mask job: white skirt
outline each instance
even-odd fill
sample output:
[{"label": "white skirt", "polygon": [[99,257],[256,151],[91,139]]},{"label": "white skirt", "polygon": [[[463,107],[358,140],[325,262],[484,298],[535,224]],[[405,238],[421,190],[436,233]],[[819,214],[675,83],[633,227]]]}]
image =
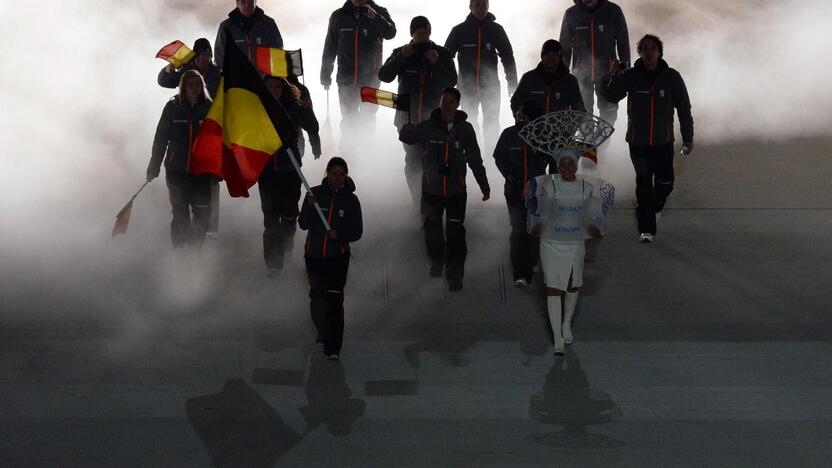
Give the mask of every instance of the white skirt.
[{"label": "white skirt", "polygon": [[585,247],[583,242],[563,242],[541,239],[540,244],[540,260],[546,286],[566,292],[571,274],[572,278],[572,288],[582,287],[582,282],[585,253]]}]

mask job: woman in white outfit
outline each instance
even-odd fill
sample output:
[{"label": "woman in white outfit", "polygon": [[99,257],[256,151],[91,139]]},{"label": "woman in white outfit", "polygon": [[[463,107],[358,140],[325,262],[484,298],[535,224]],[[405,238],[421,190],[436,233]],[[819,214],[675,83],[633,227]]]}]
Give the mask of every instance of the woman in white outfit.
[{"label": "woman in white outfit", "polygon": [[594,238],[600,238],[602,234],[594,224],[590,224],[587,214],[594,188],[592,183],[576,176],[578,160],[583,151],[570,148],[562,148],[555,154],[560,174],[540,176],[530,181],[528,193],[529,226],[531,234],[540,238],[540,259],[546,287],[547,309],[554,337],[555,355],[564,354],[564,345],[573,343],[571,323],[576,307],[579,290],[583,283],[583,269],[585,253],[585,238],[587,234]]}]

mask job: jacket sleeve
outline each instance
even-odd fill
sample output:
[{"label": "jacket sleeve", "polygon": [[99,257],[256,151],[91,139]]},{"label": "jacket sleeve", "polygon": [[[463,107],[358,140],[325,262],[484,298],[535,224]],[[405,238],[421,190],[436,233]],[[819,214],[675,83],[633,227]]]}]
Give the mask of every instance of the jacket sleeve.
[{"label": "jacket sleeve", "polygon": [[608,101],[613,103],[617,103],[627,96],[628,90],[628,83],[633,69],[629,69],[621,74],[616,76],[612,76],[606,86],[605,96]]},{"label": "jacket sleeve", "polygon": [[587,111],[581,94],[579,85],[577,79],[574,75],[569,75],[569,82],[571,101],[569,104],[571,109],[585,112]]},{"label": "jacket sleeve", "polygon": [[300,106],[297,114],[299,118],[297,123],[310,135],[317,135],[319,132],[319,123],[313,109],[315,108],[311,107]]},{"label": "jacket sleeve", "polygon": [[490,193],[490,187],[487,178],[476,136],[472,126],[468,122],[465,132],[465,146],[467,150],[466,157],[467,162],[483,194]]},{"label": "jacket sleeve", "polygon": [[226,21],[223,21],[220,25],[218,29],[217,36],[214,45],[214,57],[216,65],[222,70],[223,64],[226,38],[225,33]]},{"label": "jacket sleeve", "polygon": [[147,174],[153,175],[154,177],[159,175],[164,156],[170,141],[172,122],[172,111],[173,107],[170,100],[164,108],[157,126],[152,147],[151,158],[147,170]]},{"label": "jacket sleeve", "polygon": [[399,72],[405,61],[401,48],[397,48],[391,54],[379,70],[378,76],[381,81],[389,83],[395,80]]},{"label": "jacket sleeve", "polygon": [[681,76],[677,73],[676,75],[674,95],[674,105],[676,108],[680,123],[680,128],[684,144],[693,142],[694,134],[694,122],[692,116],[690,99],[684,82]]},{"label": "jacket sleeve", "polygon": [[157,78],[157,81],[160,86],[165,88],[174,89],[178,87],[181,76],[181,70],[168,71],[168,66],[164,66],[160,71]]},{"label": "jacket sleeve", "polygon": [[387,40],[393,39],[397,33],[395,24],[392,20],[387,9],[374,5],[373,6],[377,13],[376,17],[371,22],[371,23],[383,38]]},{"label": "jacket sleeve", "polygon": [[574,25],[572,24],[570,11],[568,10],[563,16],[559,39],[562,49],[561,57],[563,62],[569,67],[571,67],[573,48],[575,47],[574,32]]},{"label": "jacket sleeve", "polygon": [[498,31],[498,43],[497,50],[505,72],[508,91],[510,95],[516,90],[518,83],[516,64],[511,43],[503,27],[500,27]]},{"label": "jacket sleeve", "polygon": [[[306,202],[306,197],[304,196],[301,201],[301,210],[298,217],[298,221],[299,227],[303,230],[309,230],[314,222],[319,222],[317,214],[314,206]],[[314,188],[313,191],[314,194]]]},{"label": "jacket sleeve", "polygon": [[443,48],[439,51],[439,58],[437,61],[430,65],[431,75],[437,81],[441,88],[448,87],[452,87],[456,85],[458,80],[457,70],[452,57],[447,49]]},{"label": "jacket sleeve", "polygon": [[617,26],[615,30],[615,36],[618,55],[619,59],[629,63],[631,59],[631,54],[628,29],[625,17],[620,7],[618,7],[616,11],[616,18]]},{"label": "jacket sleeve", "polygon": [[285,47],[284,46],[282,36],[276,23],[273,19],[270,18],[270,22],[269,35],[271,36],[270,40],[271,44],[262,44],[270,47],[281,48]]},{"label": "jacket sleeve", "polygon": [[520,106],[530,95],[528,80],[525,75],[520,79],[519,83],[510,100],[510,106],[512,114],[516,113]]},{"label": "jacket sleeve", "polygon": [[421,134],[424,130],[424,122],[414,125],[406,125],[401,128],[399,132],[399,140],[404,143],[411,145],[414,145],[418,143],[422,140]]},{"label": "jacket sleeve", "polygon": [[497,167],[501,174],[506,178],[510,175],[509,170],[509,165],[508,163],[510,155],[509,146],[506,129],[501,134],[497,142],[493,155]]},{"label": "jacket sleeve", "polygon": [[363,231],[363,221],[361,207],[358,197],[353,194],[353,207],[352,205],[349,218],[349,222],[346,226],[342,227],[337,230],[338,238],[341,243],[349,243],[357,241],[362,237]]},{"label": "jacket sleeve", "polygon": [[445,42],[444,46],[450,53],[452,58],[455,57],[459,50],[459,46],[457,38],[457,26],[455,26],[450,32]]},{"label": "jacket sleeve", "polygon": [[332,75],[337,54],[339,37],[337,29],[337,12],[334,12],[330,17],[323,50],[320,74],[321,85],[328,86],[332,83]]}]

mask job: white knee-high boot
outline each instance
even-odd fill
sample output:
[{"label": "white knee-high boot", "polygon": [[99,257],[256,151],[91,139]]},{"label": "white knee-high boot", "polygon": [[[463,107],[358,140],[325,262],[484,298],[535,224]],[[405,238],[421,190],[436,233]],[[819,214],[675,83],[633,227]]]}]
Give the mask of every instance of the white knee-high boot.
[{"label": "white knee-high boot", "polygon": [[564,340],[566,344],[571,344],[574,340],[572,333],[572,319],[575,312],[579,293],[578,291],[574,292],[565,292],[564,309],[563,332]]},{"label": "white knee-high boot", "polygon": [[565,343],[562,333],[562,314],[561,310],[562,296],[547,296],[547,310],[553,332],[554,340],[555,354],[564,354]]}]

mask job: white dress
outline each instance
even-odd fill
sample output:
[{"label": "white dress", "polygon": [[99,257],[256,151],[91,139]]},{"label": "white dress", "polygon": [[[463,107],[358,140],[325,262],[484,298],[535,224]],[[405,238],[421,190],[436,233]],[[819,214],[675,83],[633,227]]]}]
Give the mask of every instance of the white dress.
[{"label": "white dress", "polygon": [[539,222],[542,226],[540,248],[540,258],[546,287],[567,291],[571,275],[573,288],[581,287],[582,283],[585,250],[586,224],[584,212],[587,200],[592,196],[593,184],[580,178],[568,183],[561,179],[559,175],[544,175],[536,178],[529,188],[529,217],[530,227]]}]

